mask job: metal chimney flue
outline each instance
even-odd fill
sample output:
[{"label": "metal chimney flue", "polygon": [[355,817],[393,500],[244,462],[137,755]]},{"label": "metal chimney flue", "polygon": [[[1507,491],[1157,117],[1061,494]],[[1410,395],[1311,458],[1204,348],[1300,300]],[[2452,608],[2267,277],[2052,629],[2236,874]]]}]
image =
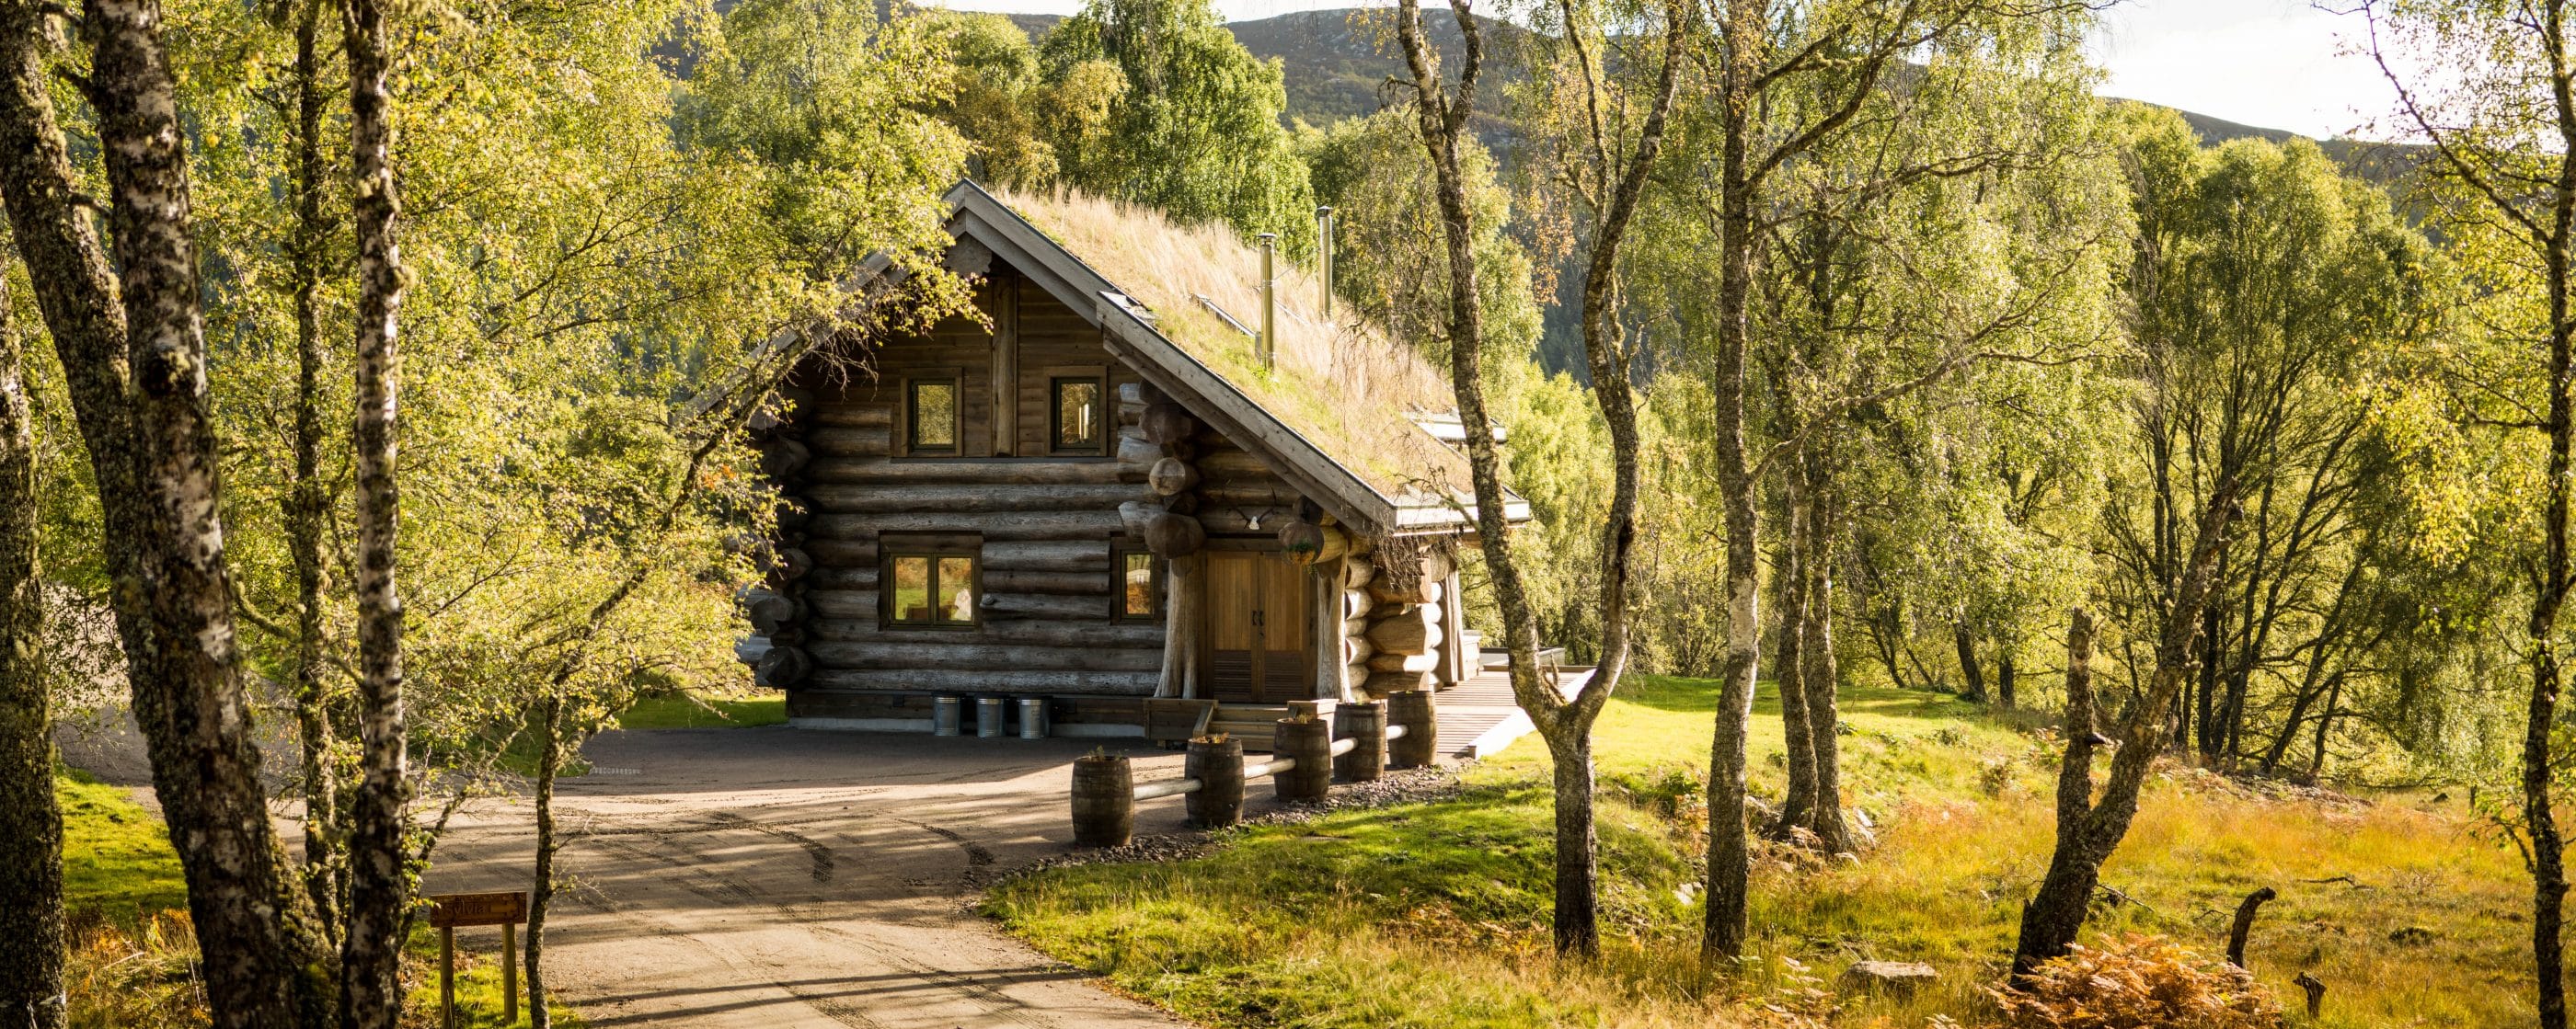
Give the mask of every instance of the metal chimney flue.
[{"label": "metal chimney flue", "polygon": [[1317,210],[1320,282],[1319,287],[1321,311],[1328,318],[1333,314],[1334,292],[1334,209],[1330,206],[1319,206]]},{"label": "metal chimney flue", "polygon": [[1276,299],[1275,254],[1277,233],[1259,233],[1261,260],[1261,325],[1257,356],[1263,368],[1273,367],[1275,359],[1276,327]]}]

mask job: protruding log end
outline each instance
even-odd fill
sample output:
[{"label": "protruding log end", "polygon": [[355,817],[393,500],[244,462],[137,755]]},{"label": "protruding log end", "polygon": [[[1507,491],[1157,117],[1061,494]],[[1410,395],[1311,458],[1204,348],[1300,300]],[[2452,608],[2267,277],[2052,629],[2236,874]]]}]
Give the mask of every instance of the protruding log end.
[{"label": "protruding log end", "polygon": [[1167,512],[1155,513],[1146,521],[1142,535],[1152,553],[1167,560],[1194,555],[1205,544],[1206,534],[1204,527],[1196,518]]}]

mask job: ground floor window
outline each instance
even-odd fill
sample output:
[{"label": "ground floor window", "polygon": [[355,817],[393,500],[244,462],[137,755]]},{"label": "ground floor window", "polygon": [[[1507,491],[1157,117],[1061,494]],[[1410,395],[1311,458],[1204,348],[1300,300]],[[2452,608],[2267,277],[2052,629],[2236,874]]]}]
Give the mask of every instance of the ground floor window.
[{"label": "ground floor window", "polygon": [[1115,609],[1112,616],[1118,620],[1155,620],[1162,616],[1164,562],[1149,551],[1139,547],[1133,548],[1121,547],[1114,551],[1113,570],[1117,580],[1113,583]]},{"label": "ground floor window", "polygon": [[885,623],[891,626],[933,628],[962,628],[976,625],[980,577],[979,545],[953,541],[888,539],[884,541],[885,556],[881,582]]}]

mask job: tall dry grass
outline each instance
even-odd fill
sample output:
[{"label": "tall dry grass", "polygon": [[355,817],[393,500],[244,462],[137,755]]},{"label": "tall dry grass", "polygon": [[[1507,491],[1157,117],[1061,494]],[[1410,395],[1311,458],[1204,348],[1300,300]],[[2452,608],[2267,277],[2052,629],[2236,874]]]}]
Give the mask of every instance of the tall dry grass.
[{"label": "tall dry grass", "polygon": [[1159,211],[1081,193],[1001,191],[996,196],[1147,309],[1165,336],[1389,496],[1420,488],[1437,496],[1464,493],[1468,482],[1464,461],[1409,420],[1417,414],[1455,410],[1447,379],[1408,341],[1398,341],[1344,307],[1325,315],[1315,274],[1280,257],[1275,261],[1277,338],[1272,368],[1262,368],[1252,339],[1209,310],[1210,302],[1246,328],[1258,331],[1261,313],[1259,251],[1222,224],[1178,224]]}]

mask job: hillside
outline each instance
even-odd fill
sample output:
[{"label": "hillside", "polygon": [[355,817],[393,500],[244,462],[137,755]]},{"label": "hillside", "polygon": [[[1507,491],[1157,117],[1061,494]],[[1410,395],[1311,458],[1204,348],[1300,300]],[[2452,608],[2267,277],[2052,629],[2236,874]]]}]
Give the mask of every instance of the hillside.
[{"label": "hillside", "polygon": [[[1254,56],[1283,62],[1289,118],[1321,126],[1383,108],[1386,83],[1403,73],[1403,61],[1395,49],[1386,11],[1364,8],[1315,10],[1228,24],[1234,35]],[[2408,148],[2348,140],[2324,140],[2319,145],[2351,174],[2384,184],[2402,173]],[[2283,143],[2296,133],[2250,125],[2196,112],[2177,111],[2211,145],[2245,137]],[[1507,22],[1481,18],[1489,60],[1508,73],[1505,82],[1520,79],[1511,53],[1528,31]],[[1426,27],[1445,58],[1455,59],[1461,46],[1453,15],[1443,9],[1425,11]],[[1490,113],[1480,116],[1478,135],[1497,152],[1509,150],[1516,137],[1504,119]],[[1040,37],[1063,18],[1046,14],[1006,15],[1033,38]],[[1382,28],[1389,33],[1382,43],[1377,36]]]}]

